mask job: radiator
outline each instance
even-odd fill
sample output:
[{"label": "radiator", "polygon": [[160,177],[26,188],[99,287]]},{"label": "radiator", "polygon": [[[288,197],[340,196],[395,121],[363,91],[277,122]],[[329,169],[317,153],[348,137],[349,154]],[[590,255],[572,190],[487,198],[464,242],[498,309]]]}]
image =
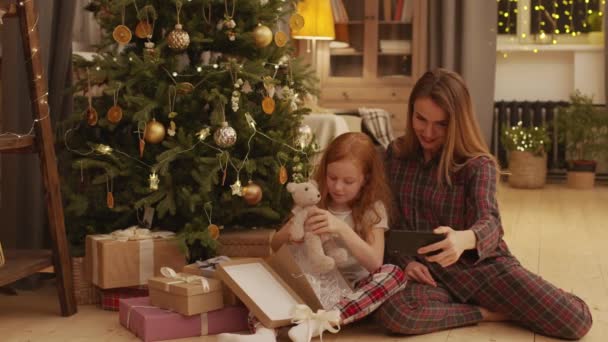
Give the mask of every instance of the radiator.
[{"label": "radiator", "polygon": [[508,166],[507,155],[506,151],[502,145],[500,137],[505,127],[515,126],[521,120],[524,127],[535,126],[546,126],[552,141],[552,146],[548,156],[548,169],[549,173],[556,173],[560,174],[564,172],[566,164],[564,144],[559,143],[559,132],[557,128],[553,123],[559,114],[559,109],[568,105],[568,102],[558,101],[500,101],[494,104],[493,130],[492,133],[492,152],[498,158],[500,165],[504,168]]}]

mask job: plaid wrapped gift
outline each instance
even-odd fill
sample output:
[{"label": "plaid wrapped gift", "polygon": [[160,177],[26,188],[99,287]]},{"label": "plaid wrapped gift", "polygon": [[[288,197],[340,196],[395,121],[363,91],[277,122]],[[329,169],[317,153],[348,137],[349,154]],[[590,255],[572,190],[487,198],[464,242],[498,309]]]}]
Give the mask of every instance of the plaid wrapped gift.
[{"label": "plaid wrapped gift", "polygon": [[147,286],[143,285],[143,286],[130,287],[110,289],[98,289],[100,301],[97,305],[104,310],[113,311],[119,311],[119,305],[120,299],[126,299],[138,297],[147,297],[149,293]]},{"label": "plaid wrapped gift", "polygon": [[271,243],[274,233],[277,231],[273,229],[247,229],[231,230],[227,229],[222,231],[218,239],[219,243],[217,254],[232,257],[266,257],[272,255]]},{"label": "plaid wrapped gift", "polygon": [[72,270],[74,291],[76,299],[77,305],[90,305],[99,303],[99,296],[98,289],[89,281],[85,275],[84,264],[84,257],[72,257]]}]

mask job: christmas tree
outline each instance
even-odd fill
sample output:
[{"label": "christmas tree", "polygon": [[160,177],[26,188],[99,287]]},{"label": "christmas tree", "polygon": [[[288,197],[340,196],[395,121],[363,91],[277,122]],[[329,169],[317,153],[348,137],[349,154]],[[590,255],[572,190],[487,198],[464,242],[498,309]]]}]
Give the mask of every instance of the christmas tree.
[{"label": "christmas tree", "polygon": [[176,231],[189,248],[191,259],[213,255],[220,227],[265,227],[279,225],[290,211],[291,200],[283,185],[288,181],[301,181],[309,177],[309,158],[316,148],[309,128],[302,124],[302,115],[307,113],[300,100],[307,93],[316,93],[314,72],[296,58],[286,28],[298,29],[304,24],[293,3],[277,0],[94,0],[88,6],[104,31],[104,37],[93,60],[76,56],[74,61],[79,77],[74,83],[75,113],[65,123],[63,165],[69,165],[64,172],[63,189],[69,239],[76,246],[81,246],[87,233],[105,233],[137,224],[147,206],[155,209],[154,227]]}]

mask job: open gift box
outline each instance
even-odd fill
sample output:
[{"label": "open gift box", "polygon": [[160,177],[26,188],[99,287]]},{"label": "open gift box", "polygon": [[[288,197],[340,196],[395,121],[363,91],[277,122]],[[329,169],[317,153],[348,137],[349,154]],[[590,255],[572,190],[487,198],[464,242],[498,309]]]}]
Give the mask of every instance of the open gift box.
[{"label": "open gift box", "polygon": [[217,271],[218,276],[235,294],[261,323],[268,328],[275,328],[291,324],[292,316],[292,311],[297,304],[305,303],[262,258],[248,258],[230,261],[220,264]]},{"label": "open gift box", "polygon": [[217,272],[218,276],[265,326],[273,328],[291,324],[292,312],[297,304],[306,304],[314,311],[333,308],[342,297],[352,294],[352,290],[337,269],[322,275],[304,272],[298,264],[305,265],[306,261],[302,245],[284,245],[280,250],[266,261],[259,258],[255,258],[230,261],[219,264]]},{"label": "open gift box", "polygon": [[222,285],[220,281],[216,279],[208,279],[203,277],[181,273],[177,273],[169,268],[164,267],[160,270],[163,276],[151,278],[148,283],[151,304],[160,308],[167,309],[189,316],[203,313],[220,309],[224,307],[222,292]]},{"label": "open gift box", "polygon": [[309,263],[305,246],[302,244],[284,244],[277,252],[267,259],[268,264],[274,269],[289,286],[299,294],[307,305],[315,312],[320,309],[331,310],[344,297],[352,294],[353,290],[337,268],[325,273],[316,272]]}]

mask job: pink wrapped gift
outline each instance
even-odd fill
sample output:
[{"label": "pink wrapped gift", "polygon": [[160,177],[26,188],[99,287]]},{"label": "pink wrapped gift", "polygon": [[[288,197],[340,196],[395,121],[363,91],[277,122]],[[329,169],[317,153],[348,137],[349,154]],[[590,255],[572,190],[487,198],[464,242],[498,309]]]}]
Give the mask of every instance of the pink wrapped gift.
[{"label": "pink wrapped gift", "polygon": [[217,334],[227,332],[248,331],[248,311],[245,307],[237,306],[232,306],[194,316],[184,316],[180,314],[151,306],[148,297],[120,299],[119,319],[120,323],[145,342],[166,340]]}]

